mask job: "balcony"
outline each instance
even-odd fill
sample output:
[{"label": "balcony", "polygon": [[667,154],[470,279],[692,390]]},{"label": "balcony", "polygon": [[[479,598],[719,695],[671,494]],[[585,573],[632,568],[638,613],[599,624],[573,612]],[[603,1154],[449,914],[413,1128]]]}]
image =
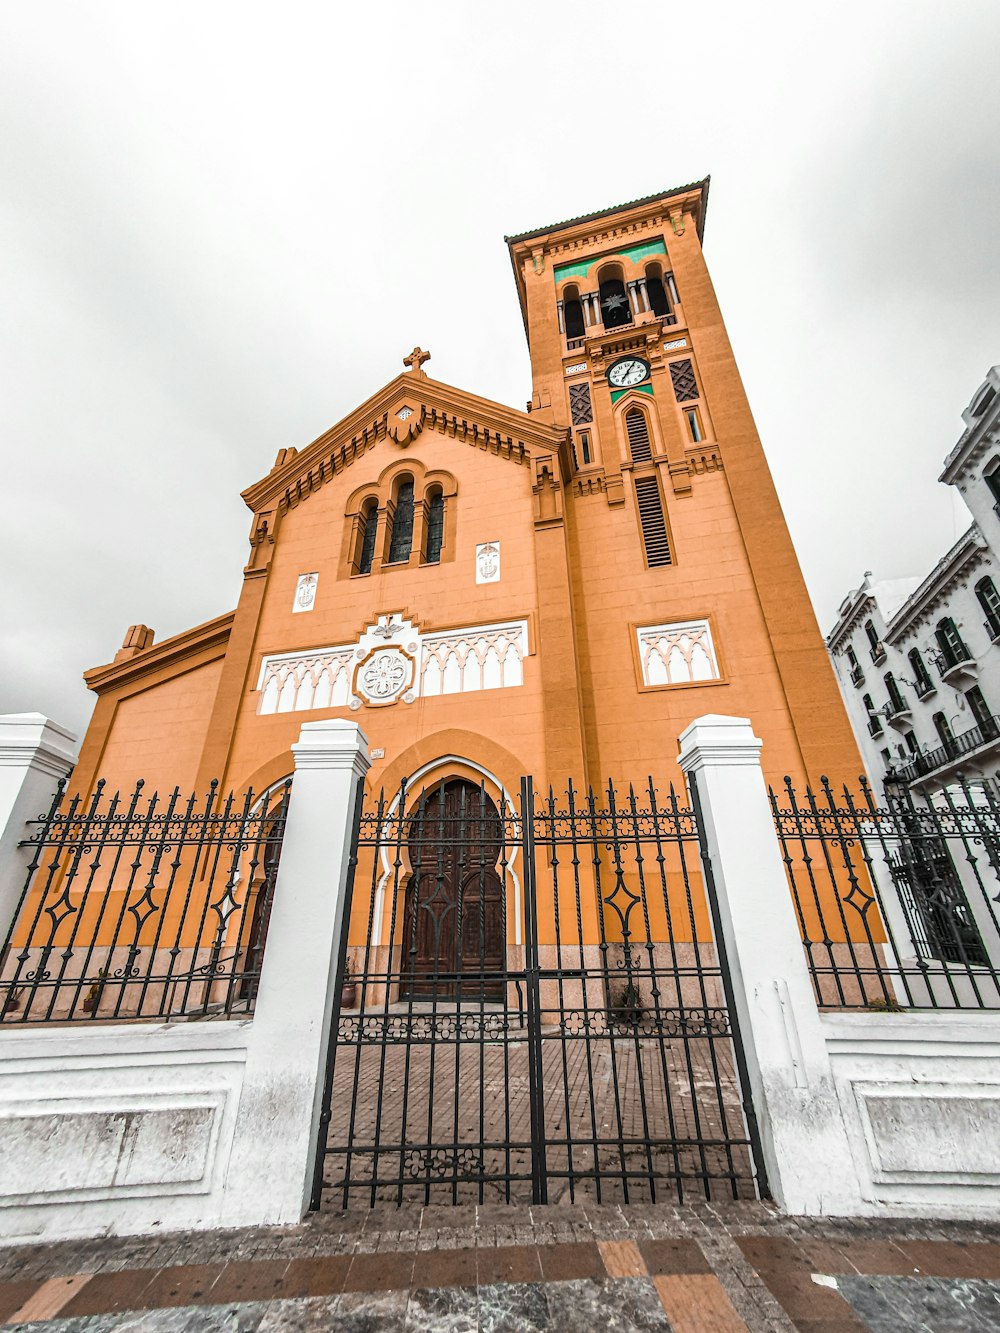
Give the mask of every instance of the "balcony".
[{"label": "balcony", "polygon": [[936,656],[935,665],[943,682],[947,684],[958,684],[964,679],[975,679],[977,668],[972,656],[962,640],[958,640],[946,650],[942,649]]},{"label": "balcony", "polygon": [[936,772],[958,764],[969,756],[997,743],[1000,738],[1000,723],[992,716],[987,716],[979,725],[954,737],[942,745],[924,754],[914,755],[911,762],[897,769],[897,775],[901,780],[911,783]]},{"label": "balcony", "polygon": [[884,645],[881,641],[877,641],[870,649],[870,655],[873,664],[877,666],[885,661],[886,653]]},{"label": "balcony", "polygon": [[1000,638],[1000,615],[988,613],[984,623],[984,627],[991,640],[995,641]]},{"label": "balcony", "polygon": [[869,714],[868,729],[870,736],[877,738],[883,734],[883,726],[881,718],[878,714]]},{"label": "balcony", "polygon": [[850,681],[857,687],[859,687],[864,684],[865,676],[859,663],[850,669]]},{"label": "balcony", "polygon": [[895,728],[899,729],[908,724],[912,711],[910,706],[901,696],[896,696],[888,701],[883,710],[888,723]]}]

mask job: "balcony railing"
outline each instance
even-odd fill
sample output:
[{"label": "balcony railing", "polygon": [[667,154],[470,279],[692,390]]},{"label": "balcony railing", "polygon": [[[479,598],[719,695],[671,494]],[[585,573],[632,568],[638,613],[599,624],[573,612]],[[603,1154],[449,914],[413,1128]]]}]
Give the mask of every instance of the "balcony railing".
[{"label": "balcony railing", "polygon": [[850,678],[853,684],[858,687],[864,684],[865,677],[861,667],[859,664],[852,667],[850,673]]},{"label": "balcony railing", "polygon": [[890,695],[889,699],[884,708],[884,712],[886,717],[890,722],[903,716],[908,715],[912,712],[909,704],[899,695]]},{"label": "balcony railing", "polygon": [[987,716],[975,727],[954,737],[940,746],[926,753],[914,755],[911,762],[897,770],[898,776],[905,781],[910,782],[954,763],[1000,738],[1000,723],[992,716]]},{"label": "balcony railing", "polygon": [[873,664],[878,665],[885,660],[886,652],[885,648],[882,642],[878,641],[870,648],[870,654]]},{"label": "balcony railing", "polygon": [[962,640],[959,639],[947,648],[941,648],[934,658],[935,665],[942,679],[947,682],[951,673],[960,674],[973,668],[975,664],[972,655]]},{"label": "balcony railing", "polygon": [[984,623],[984,626],[992,641],[1000,637],[1000,615],[993,613],[987,613],[987,617]]},{"label": "balcony railing", "polygon": [[923,699],[936,692],[936,685],[930,677],[918,677],[914,682],[914,692],[919,699]]},{"label": "balcony railing", "polygon": [[883,725],[880,717],[876,714],[869,715],[868,728],[869,733],[873,738],[882,735],[883,731]]}]

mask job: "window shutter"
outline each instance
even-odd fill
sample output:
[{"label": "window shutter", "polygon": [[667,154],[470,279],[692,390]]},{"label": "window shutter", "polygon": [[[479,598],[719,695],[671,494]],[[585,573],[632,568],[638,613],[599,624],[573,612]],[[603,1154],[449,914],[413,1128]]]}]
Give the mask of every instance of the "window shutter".
[{"label": "window shutter", "polygon": [[651,460],[651,446],[647,422],[644,413],[637,408],[632,408],[626,413],[625,421],[631,457],[636,462]]},{"label": "window shutter", "polygon": [[672,560],[659,486],[655,477],[640,477],[635,479],[635,490],[647,562],[649,566],[663,566],[671,564]]}]

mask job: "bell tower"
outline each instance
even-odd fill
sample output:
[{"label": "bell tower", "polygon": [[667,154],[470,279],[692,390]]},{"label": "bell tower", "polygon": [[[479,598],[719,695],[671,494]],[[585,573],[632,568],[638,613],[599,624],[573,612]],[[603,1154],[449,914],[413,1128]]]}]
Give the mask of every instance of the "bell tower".
[{"label": "bell tower", "polygon": [[[563,478],[568,548],[578,603],[586,606],[586,625],[577,628],[588,731],[586,750],[605,772],[624,766],[628,727],[636,726],[636,746],[661,725],[664,743],[702,712],[749,715],[765,741],[764,763],[776,777],[794,770],[815,781],[822,772],[856,779],[861,762],[809,599],[737,368],[702,250],[709,178],[699,182],[507,239],[532,363],[531,414],[570,433]],[[616,677],[611,665],[618,653],[618,682],[626,675],[620,657],[630,643],[640,696],[614,734],[601,735],[599,716]],[[706,651],[712,667],[680,680],[669,659],[650,676],[650,657],[665,651],[673,643],[682,656]]]}]

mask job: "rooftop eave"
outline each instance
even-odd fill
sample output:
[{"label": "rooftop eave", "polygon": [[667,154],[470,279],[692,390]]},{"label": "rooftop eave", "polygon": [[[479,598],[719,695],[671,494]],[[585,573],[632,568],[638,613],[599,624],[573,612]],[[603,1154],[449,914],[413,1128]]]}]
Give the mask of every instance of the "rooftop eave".
[{"label": "rooftop eave", "polygon": [[859,618],[877,604],[873,595],[865,588],[855,590],[849,595],[850,601],[848,610],[840,614],[836,623],[826,637],[826,643],[829,650],[833,651],[852,632]]},{"label": "rooftop eave", "polygon": [[904,636],[934,598],[940,595],[963,573],[968,563],[989,550],[977,524],[973,523],[948,552],[940,559],[927,577],[906,600],[887,624],[885,639],[894,643]]},{"label": "rooftop eave", "polygon": [[132,657],[93,668],[84,673],[83,678],[88,688],[98,694],[130,683],[151,672],[174,665],[197,654],[216,649],[224,650],[228,642],[235,616],[235,609],[153,645]]},{"label": "rooftop eave", "polygon": [[350,440],[386,415],[400,397],[412,398],[414,404],[458,415],[488,426],[500,433],[515,435],[531,450],[557,453],[566,433],[566,428],[550,426],[520,410],[467,392],[424,375],[415,376],[410,372],[402,372],[354,410],[282,464],[244,490],[241,495],[250,511],[257,513],[315,468],[331,450]]}]

